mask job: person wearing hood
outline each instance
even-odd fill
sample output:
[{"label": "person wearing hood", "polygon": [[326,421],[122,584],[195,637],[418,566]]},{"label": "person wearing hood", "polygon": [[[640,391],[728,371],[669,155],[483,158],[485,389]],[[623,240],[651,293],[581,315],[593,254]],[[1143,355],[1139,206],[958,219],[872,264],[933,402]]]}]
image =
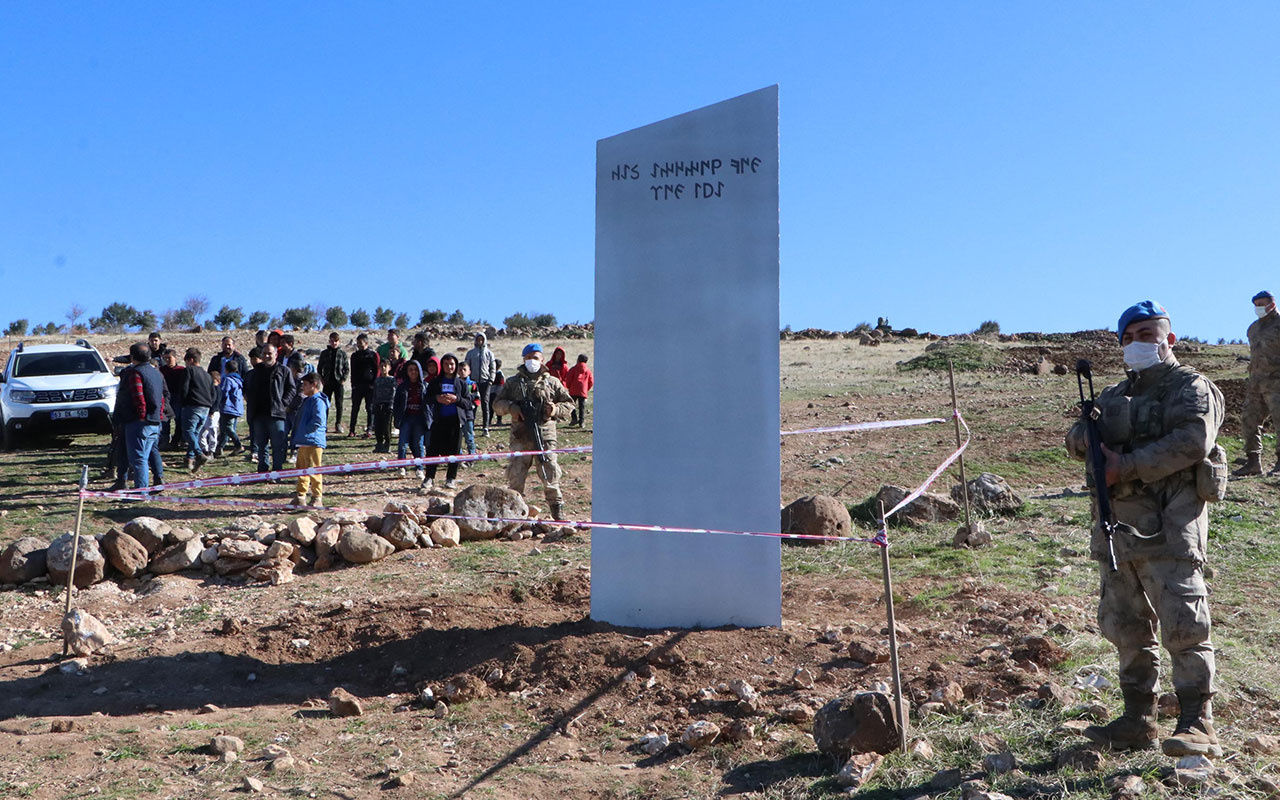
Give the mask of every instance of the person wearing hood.
[{"label": "person wearing hood", "polygon": [[553,351],[551,359],[544,365],[549,374],[559,380],[561,384],[565,384],[569,368],[567,361],[566,351],[561,347],[556,347]]},{"label": "person wearing hood", "polygon": [[[1220,499],[1226,490],[1226,459],[1215,438],[1224,419],[1224,397],[1214,384],[1192,368],[1179,364],[1171,349],[1176,340],[1167,311],[1155,301],[1143,301],[1125,310],[1116,328],[1128,374],[1126,379],[1103,390],[1095,401],[1098,434],[1105,459],[1103,476],[1088,469],[1090,486],[1109,485],[1115,526],[1111,538],[1116,566],[1114,570],[1095,495],[1091,554],[1100,564],[1101,588],[1097,617],[1101,633],[1118,651],[1118,679],[1124,702],[1124,714],[1105,725],[1091,725],[1081,732],[1090,740],[1115,750],[1148,749],[1156,744],[1159,649],[1162,642],[1170,656],[1172,682],[1181,708],[1174,733],[1161,744],[1166,756],[1222,755],[1212,722],[1215,665],[1208,594],[1204,578],[1209,518],[1206,503]],[[1066,436],[1067,451],[1077,460],[1088,460],[1087,425],[1078,420]]]},{"label": "person wearing hood", "polygon": [[[561,382],[542,365],[542,347],[532,342],[522,350],[524,362],[504,384],[494,404],[494,414],[511,416],[510,451],[530,451],[539,449],[531,426],[536,426],[546,450],[555,449],[557,436],[556,421],[568,420],[573,409],[573,400]],[[563,520],[563,498],[559,487],[560,471],[555,452],[541,456],[516,456],[508,459],[507,474],[508,488],[523,493],[529,468],[535,464],[544,485],[544,493],[554,519]],[[525,419],[522,408],[532,408],[537,418]]]},{"label": "person wearing hood", "polygon": [[[462,427],[474,410],[471,395],[465,380],[457,375],[458,362],[455,355],[448,353],[439,359],[439,374],[429,382],[426,393],[430,403],[431,424],[426,456],[458,455],[460,451],[460,436]],[[456,488],[456,478],[459,465],[457,461],[447,464],[445,489]],[[422,489],[428,489],[432,487],[436,469],[436,464],[427,464]]]},{"label": "person wearing hood", "polygon": [[477,333],[474,338],[474,347],[465,354],[464,359],[470,370],[470,376],[477,386],[477,392],[481,405],[481,415],[482,435],[488,436],[492,415],[490,389],[493,385],[496,374],[495,356],[487,343],[487,336],[483,333]]},{"label": "person wearing hood", "polygon": [[[1275,421],[1280,407],[1280,318],[1274,296],[1264,289],[1252,298],[1256,319],[1248,328],[1247,335],[1250,347],[1249,375],[1242,419],[1246,464],[1234,474],[1242,477],[1262,474],[1262,427],[1268,417]],[[1270,474],[1280,474],[1280,443],[1277,447],[1277,461]]]},{"label": "person wearing hood", "polygon": [[[302,375],[299,385],[299,393],[303,398],[291,436],[293,445],[297,451],[297,468],[322,467],[323,452],[327,444],[326,434],[329,399],[321,390],[319,376],[313,372]],[[304,505],[323,506],[323,486],[321,474],[299,476],[296,485],[296,497],[290,502],[294,505]]]},{"label": "person wearing hood", "polygon": [[229,439],[234,445],[231,455],[236,455],[244,450],[242,443],[237,431],[238,421],[245,413],[245,396],[243,380],[238,362],[232,358],[222,365],[224,370],[219,385],[218,409],[220,413],[218,438],[214,452],[214,457],[220,457],[223,453],[225,445]]},{"label": "person wearing hood", "polygon": [[[431,407],[426,392],[427,385],[423,378],[423,367],[418,361],[408,360],[404,366],[404,379],[397,387],[393,404],[393,419],[399,431],[398,448],[398,458],[403,460],[410,451],[416,459],[424,456],[424,438],[431,425]],[[417,466],[414,471],[420,481],[425,478],[422,466]],[[400,470],[401,478],[407,474],[403,466]],[[438,372],[438,361],[434,364]]]}]

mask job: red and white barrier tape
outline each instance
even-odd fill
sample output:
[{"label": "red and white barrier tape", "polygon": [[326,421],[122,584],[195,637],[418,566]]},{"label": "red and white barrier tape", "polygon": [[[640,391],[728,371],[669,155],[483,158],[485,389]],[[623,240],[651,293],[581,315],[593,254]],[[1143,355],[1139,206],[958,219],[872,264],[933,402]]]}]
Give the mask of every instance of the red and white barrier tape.
[{"label": "red and white barrier tape", "polygon": [[946,419],[938,418],[920,418],[916,419],[890,420],[857,423],[828,427],[823,427],[781,432],[782,436],[810,434],[835,433],[927,425],[946,422]]},{"label": "red and white barrier tape", "polygon": [[888,518],[922,495],[942,473],[964,453],[971,440],[971,431],[957,409],[953,414],[953,418],[959,421],[965,432],[965,439],[931,474],[926,480],[889,510],[883,514],[883,518],[881,531],[887,536],[887,522]]},{"label": "red and white barrier tape", "polygon": [[245,473],[161,484],[146,488],[124,489],[122,493],[146,495],[153,492],[228,486],[237,486],[312,475],[339,474],[420,466],[483,461],[495,461],[522,456],[539,456],[545,453],[567,454],[590,453],[593,448],[589,445],[539,451],[518,451],[453,455],[358,462],[274,471]]}]

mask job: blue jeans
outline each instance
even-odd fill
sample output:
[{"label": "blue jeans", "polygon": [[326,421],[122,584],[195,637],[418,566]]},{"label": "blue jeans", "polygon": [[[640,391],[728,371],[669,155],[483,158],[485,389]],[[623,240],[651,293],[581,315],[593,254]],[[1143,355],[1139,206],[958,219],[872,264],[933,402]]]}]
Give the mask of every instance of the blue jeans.
[{"label": "blue jeans", "polygon": [[[160,424],[149,424],[144,421],[132,421],[125,424],[125,444],[129,466],[133,473],[134,488],[145,488],[150,486],[150,471],[159,437]],[[163,480],[162,469],[158,479]]]},{"label": "blue jeans", "polygon": [[268,472],[267,451],[269,444],[271,451],[271,462],[270,471],[278,471],[283,469],[285,457],[286,439],[285,419],[265,418],[255,418],[252,423],[251,435],[253,444],[257,449],[258,463],[258,472]]},{"label": "blue jeans", "polygon": [[181,413],[183,438],[187,446],[186,458],[193,458],[204,455],[199,442],[200,432],[209,415],[210,409],[206,407],[194,406],[184,406]]},{"label": "blue jeans", "polygon": [[222,414],[219,420],[219,430],[218,441],[216,452],[220,453],[229,439],[237,449],[243,445],[237,432],[237,428],[239,417]]},{"label": "blue jeans", "polygon": [[474,420],[469,420],[464,423],[462,431],[468,454],[476,454],[474,429],[475,425]]},{"label": "blue jeans", "polygon": [[427,429],[425,417],[421,415],[412,415],[406,414],[402,419],[399,430],[398,451],[398,458],[402,459],[406,457],[406,448],[416,457],[422,457],[424,453],[424,442]]}]

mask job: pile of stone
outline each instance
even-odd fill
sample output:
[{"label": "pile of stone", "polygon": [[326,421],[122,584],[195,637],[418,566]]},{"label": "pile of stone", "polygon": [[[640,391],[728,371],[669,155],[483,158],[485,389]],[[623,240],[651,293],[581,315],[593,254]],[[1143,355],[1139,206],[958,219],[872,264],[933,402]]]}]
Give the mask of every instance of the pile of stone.
[{"label": "pile of stone", "polygon": [[[356,564],[373,563],[401,550],[458,546],[463,542],[501,538],[516,541],[553,530],[537,520],[541,510],[527,505],[520,493],[497,487],[471,486],[459,493],[451,503],[434,496],[417,503],[389,500],[382,513],[338,512],[323,520],[303,515],[286,522],[270,523],[253,514],[200,534],[189,528],[144,515],[100,534],[82,534],[73,581],[79,589],[110,579],[125,580],[192,570],[224,578],[277,585],[293,581],[295,570],[325,570],[341,562]],[[27,583],[65,584],[71,568],[73,535],[65,532],[50,542],[31,536],[20,538],[0,552],[0,589]],[[450,519],[454,515],[486,519]]]}]

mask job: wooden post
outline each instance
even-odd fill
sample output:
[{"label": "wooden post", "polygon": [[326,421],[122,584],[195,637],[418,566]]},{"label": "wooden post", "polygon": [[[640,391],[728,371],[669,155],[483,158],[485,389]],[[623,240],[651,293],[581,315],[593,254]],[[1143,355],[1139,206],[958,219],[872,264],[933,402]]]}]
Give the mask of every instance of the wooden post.
[{"label": "wooden post", "polygon": [[[879,546],[881,555],[887,622],[888,627],[895,708],[899,728],[900,748],[904,754],[907,750],[907,732],[908,720],[903,695],[899,662],[899,655],[893,597],[893,589],[888,552],[888,542]],[[887,524],[885,520],[883,503],[879,503],[881,528],[887,531]]]},{"label": "wooden post", "polygon": [[[71,609],[72,595],[74,587],[74,578],[78,557],[78,548],[81,535],[82,518],[84,501],[83,492],[87,489],[89,465],[82,465],[81,475],[78,484],[78,505],[73,538],[73,549],[67,581],[63,621],[69,614]],[[64,631],[64,638],[62,654],[64,659],[68,654],[70,642],[68,636]]]},{"label": "wooden post", "polygon": [[[962,452],[958,459],[959,472],[963,495],[965,522],[965,526],[969,536],[974,534],[971,521],[970,501],[965,470],[964,456]],[[951,359],[948,357],[948,369],[953,412],[953,419],[955,431],[956,448],[960,448],[962,442],[960,420],[958,414],[958,406],[955,386],[953,365]]]}]

